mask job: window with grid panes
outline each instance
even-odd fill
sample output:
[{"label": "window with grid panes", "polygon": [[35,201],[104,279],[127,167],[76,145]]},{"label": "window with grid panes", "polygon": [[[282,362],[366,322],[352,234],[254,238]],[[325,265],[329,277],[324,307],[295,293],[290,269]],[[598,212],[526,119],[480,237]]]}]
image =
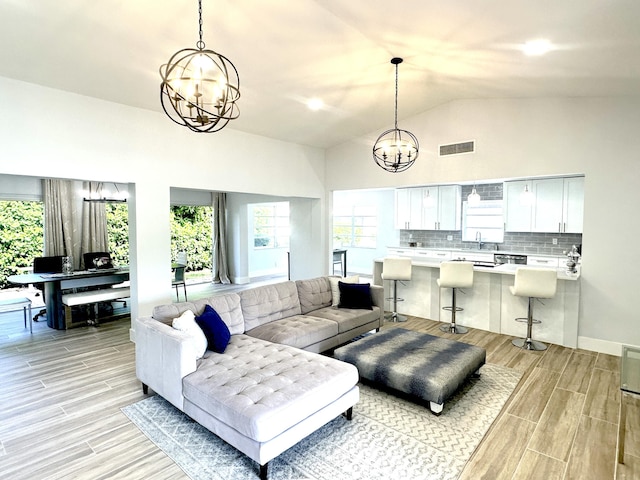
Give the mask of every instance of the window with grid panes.
[{"label": "window with grid panes", "polygon": [[289,202],[278,202],[272,203],[257,204],[253,205],[253,222],[254,244],[255,248],[289,248],[290,227],[289,222]]},{"label": "window with grid panes", "polygon": [[333,218],[333,234],[334,248],[343,247],[376,248],[377,244],[377,210],[375,206],[344,206],[346,207],[335,206]]}]

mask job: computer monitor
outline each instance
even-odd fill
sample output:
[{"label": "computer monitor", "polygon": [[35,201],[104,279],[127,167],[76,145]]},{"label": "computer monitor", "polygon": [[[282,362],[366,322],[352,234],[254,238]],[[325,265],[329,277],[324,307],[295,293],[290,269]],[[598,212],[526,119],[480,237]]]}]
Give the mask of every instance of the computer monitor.
[{"label": "computer monitor", "polygon": [[112,261],[109,252],[91,252],[89,253],[84,253],[83,256],[84,261],[85,269],[89,270],[93,270],[112,269],[113,267]]}]

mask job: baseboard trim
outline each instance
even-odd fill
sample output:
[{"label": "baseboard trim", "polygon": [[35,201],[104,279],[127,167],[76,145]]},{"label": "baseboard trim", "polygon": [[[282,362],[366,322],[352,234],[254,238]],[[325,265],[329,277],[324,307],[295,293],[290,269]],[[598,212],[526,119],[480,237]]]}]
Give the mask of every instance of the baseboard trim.
[{"label": "baseboard trim", "polygon": [[237,285],[246,284],[250,283],[251,279],[250,277],[246,276],[242,277],[232,277],[232,283]]},{"label": "baseboard trim", "polygon": [[578,339],[578,348],[601,353],[617,356],[621,356],[622,348],[623,343],[609,341],[605,340],[579,336]]}]

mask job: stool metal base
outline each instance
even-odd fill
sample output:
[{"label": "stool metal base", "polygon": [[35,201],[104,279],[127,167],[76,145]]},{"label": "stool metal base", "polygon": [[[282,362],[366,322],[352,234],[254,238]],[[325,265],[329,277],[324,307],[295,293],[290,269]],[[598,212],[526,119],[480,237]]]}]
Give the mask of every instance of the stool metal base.
[{"label": "stool metal base", "polygon": [[445,324],[447,325],[442,325],[439,327],[441,331],[447,333],[460,334],[464,334],[468,332],[468,328],[454,324]]},{"label": "stool metal base", "polygon": [[406,322],[407,320],[407,316],[400,314],[396,312],[392,312],[384,315],[385,320],[389,321],[390,322]]},{"label": "stool metal base", "polygon": [[547,349],[547,345],[541,342],[529,339],[520,338],[512,340],[512,344],[517,347],[522,348],[526,350],[537,351],[543,351]]}]

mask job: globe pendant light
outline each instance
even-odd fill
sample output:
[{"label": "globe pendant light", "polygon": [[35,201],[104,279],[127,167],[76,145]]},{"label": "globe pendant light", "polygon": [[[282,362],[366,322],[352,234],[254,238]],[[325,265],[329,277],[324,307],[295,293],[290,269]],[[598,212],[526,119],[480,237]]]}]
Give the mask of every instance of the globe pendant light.
[{"label": "globe pendant light", "polygon": [[229,121],[238,118],[239,110],[236,104],[240,96],[238,72],[233,64],[224,56],[206,48],[202,38],[202,1],[199,0],[199,40],[196,44],[196,49],[189,48],[180,50],[171,57],[168,63],[160,67],[161,82],[161,102],[164,110],[171,120],[196,132],[216,132],[225,127]]},{"label": "globe pendant light", "polygon": [[396,77],[395,84],[395,117],[394,128],[386,131],[381,134],[376,141],[373,148],[373,156],[376,164],[385,170],[394,173],[401,172],[406,170],[413,165],[419,154],[419,146],[417,138],[412,133],[405,130],[398,129],[397,113],[398,107],[398,65],[403,62],[403,58],[393,57],[390,62],[395,66]]}]

